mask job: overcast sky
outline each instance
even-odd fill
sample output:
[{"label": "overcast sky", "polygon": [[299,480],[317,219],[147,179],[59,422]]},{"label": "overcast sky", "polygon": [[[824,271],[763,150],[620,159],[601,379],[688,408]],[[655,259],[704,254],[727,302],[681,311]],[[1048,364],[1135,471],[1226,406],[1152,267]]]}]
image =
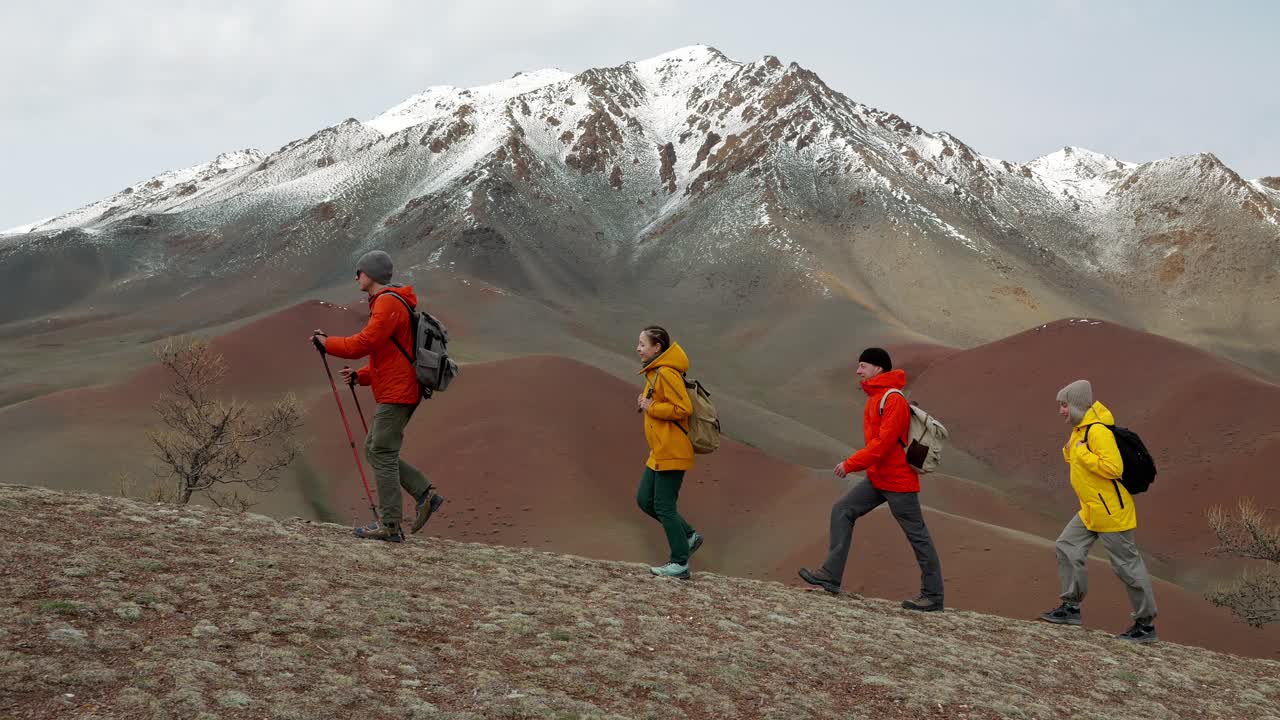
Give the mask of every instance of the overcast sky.
[{"label": "overcast sky", "polygon": [[1280,3],[1267,0],[1222,2],[1046,0],[927,0],[873,2],[581,0],[503,2],[228,0],[201,2],[130,0],[126,3],[3,0],[0,10],[0,230],[90,203],[160,172],[210,160],[222,151],[251,147],[268,151],[349,117],[365,120],[431,85],[473,86],[509,77],[516,72],[554,66],[572,72],[647,58],[690,44],[708,44],[743,62],[771,54],[813,70],[835,89],[860,102],[894,112],[929,130],[947,130],[987,155],[1021,162],[1073,144],[1135,162],[1210,150],[1247,178],[1280,174]]}]

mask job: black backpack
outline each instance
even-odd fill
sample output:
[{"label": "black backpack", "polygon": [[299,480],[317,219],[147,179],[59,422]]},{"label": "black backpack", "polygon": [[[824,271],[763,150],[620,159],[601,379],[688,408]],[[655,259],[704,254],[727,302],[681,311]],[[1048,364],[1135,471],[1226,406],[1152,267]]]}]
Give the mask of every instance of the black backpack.
[{"label": "black backpack", "polygon": [[1124,467],[1120,482],[1132,496],[1147,491],[1154,482],[1157,474],[1157,468],[1151,455],[1138,435],[1133,431],[1123,427],[1101,423],[1095,423],[1086,427],[1084,440],[1087,445],[1089,430],[1095,424],[1100,424],[1113,432]]}]

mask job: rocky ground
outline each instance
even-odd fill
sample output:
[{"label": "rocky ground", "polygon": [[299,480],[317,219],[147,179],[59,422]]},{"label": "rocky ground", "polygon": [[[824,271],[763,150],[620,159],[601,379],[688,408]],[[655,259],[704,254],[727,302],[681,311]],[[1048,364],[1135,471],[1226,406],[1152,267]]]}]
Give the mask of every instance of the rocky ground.
[{"label": "rocky ground", "polygon": [[0,484],[0,521],[10,531],[0,551],[0,718],[751,718],[1280,718],[1280,663],[1242,658],[1169,643],[1133,648],[1103,633],[956,611],[919,616],[885,601],[804,592],[779,584],[699,574],[687,582],[652,579],[642,566],[416,536],[402,546],[353,539],[344,527]]}]

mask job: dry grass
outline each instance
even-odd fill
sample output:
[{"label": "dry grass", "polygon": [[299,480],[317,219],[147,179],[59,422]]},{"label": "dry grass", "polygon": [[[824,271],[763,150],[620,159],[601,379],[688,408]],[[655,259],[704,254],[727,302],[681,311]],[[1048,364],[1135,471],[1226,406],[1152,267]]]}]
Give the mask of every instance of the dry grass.
[{"label": "dry grass", "polygon": [[402,546],[355,540],[340,526],[277,520],[204,508],[144,504],[120,499],[0,484],[0,517],[11,531],[0,554],[0,718],[802,718],[1280,718],[1280,664],[1169,644],[1136,649],[1100,633],[958,612],[921,616],[884,602],[808,593],[783,585],[701,574],[688,582],[657,580],[635,565],[417,537]]}]

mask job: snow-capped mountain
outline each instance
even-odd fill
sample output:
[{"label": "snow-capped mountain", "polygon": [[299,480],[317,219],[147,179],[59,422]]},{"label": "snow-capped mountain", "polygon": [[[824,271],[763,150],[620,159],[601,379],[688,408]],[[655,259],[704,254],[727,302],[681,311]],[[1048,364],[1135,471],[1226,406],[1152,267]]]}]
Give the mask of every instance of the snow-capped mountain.
[{"label": "snow-capped mountain", "polygon": [[671,303],[708,302],[730,307],[764,297],[847,298],[934,338],[963,343],[1017,330],[1041,320],[1087,311],[1192,340],[1229,333],[1245,342],[1280,336],[1280,313],[1258,311],[1280,301],[1280,191],[1264,180],[1246,182],[1210,154],[1135,164],[1071,146],[1024,164],[986,157],[946,132],[930,132],[896,115],[862,105],[829,88],[812,71],[768,57],[743,64],[701,45],[638,62],[572,74],[546,69],[477,88],[434,87],[365,122],[350,119],[267,155],[251,150],[225,154],[209,164],[158,176],[99,202],[0,238],[0,252],[30,254],[43,244],[107,247],[152,270],[172,266],[215,276],[253,264],[334,272],[364,247],[387,246],[414,263],[471,275],[516,292],[545,297],[658,296]]}]

